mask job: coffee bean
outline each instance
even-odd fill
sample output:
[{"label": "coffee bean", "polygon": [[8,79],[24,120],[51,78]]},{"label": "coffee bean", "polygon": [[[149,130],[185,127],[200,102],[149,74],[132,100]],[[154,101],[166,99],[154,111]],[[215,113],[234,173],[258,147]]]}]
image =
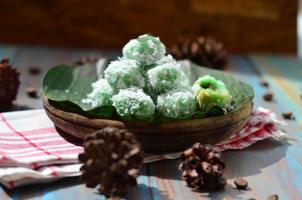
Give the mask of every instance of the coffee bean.
[{"label": "coffee bean", "polygon": [[98,55],[88,55],[84,56],[77,61],[73,63],[74,65],[78,66],[82,66],[86,64],[93,63],[97,62],[102,56]]},{"label": "coffee bean", "polygon": [[271,195],[266,199],[269,200],[278,200],[279,198],[277,194],[273,194],[275,195]]},{"label": "coffee bean", "polygon": [[247,180],[246,180],[242,178],[236,178],[234,182],[235,186],[236,184],[237,189],[241,190],[245,190],[247,188],[248,184]]},{"label": "coffee bean", "polygon": [[273,97],[273,93],[269,92],[268,92],[263,95],[263,99],[266,101],[272,101]]},{"label": "coffee bean", "polygon": [[37,98],[38,97],[37,92],[37,90],[36,89],[32,87],[28,87],[27,89],[26,87],[26,92],[29,97],[33,98]]},{"label": "coffee bean", "polygon": [[223,200],[233,200],[233,198],[231,197],[224,197]]},{"label": "coffee bean", "polygon": [[283,118],[286,119],[292,120],[293,119],[294,121],[295,118],[292,113],[293,112],[286,112],[282,113]]},{"label": "coffee bean", "polygon": [[269,85],[267,81],[263,80],[259,83],[264,87],[269,87]]},{"label": "coffee bean", "polygon": [[33,75],[36,75],[41,73],[41,71],[39,67],[35,66],[31,66],[28,70],[29,73]]}]

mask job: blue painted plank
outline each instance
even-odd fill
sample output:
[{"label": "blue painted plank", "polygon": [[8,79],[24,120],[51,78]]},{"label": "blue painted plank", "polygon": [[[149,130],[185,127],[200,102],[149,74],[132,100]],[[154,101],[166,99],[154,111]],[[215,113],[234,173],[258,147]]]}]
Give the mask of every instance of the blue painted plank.
[{"label": "blue painted plank", "polygon": [[[70,64],[76,61],[80,58],[86,55],[102,55],[102,52],[95,50],[82,50],[80,49],[72,50],[57,48],[35,47],[20,47],[0,45],[0,57],[9,57],[11,60],[14,66],[16,66],[21,73],[21,84],[18,96],[17,104],[18,104],[27,109],[34,108],[42,108],[42,104],[41,99],[34,99],[27,97],[25,91],[26,87],[31,86],[36,87],[38,90],[41,86],[43,74],[51,67],[55,65],[64,63],[66,64]],[[95,190],[86,188],[86,187],[76,179],[71,178],[69,179],[62,180],[47,184],[33,185],[21,187],[8,192],[4,190],[0,191],[0,199],[42,199],[106,199]],[[145,175],[138,177],[139,186],[129,193],[130,199],[151,199],[149,187],[149,179],[145,172]],[[31,66],[38,66],[42,69],[42,74],[38,76],[33,76],[28,73],[28,68]],[[105,52],[104,56],[116,57],[118,54],[114,51],[109,52]],[[21,107],[15,107],[16,110]]]},{"label": "blue painted plank", "polygon": [[282,191],[286,189],[292,191],[286,194],[283,191],[284,198],[295,199],[301,198],[302,194],[302,181],[301,177],[302,167],[302,159],[301,161],[302,153],[302,133],[301,118],[302,114],[300,105],[301,101],[297,97],[299,94],[299,84],[301,84],[302,79],[298,78],[301,71],[298,59],[288,57],[261,55],[252,55],[250,58],[254,66],[270,84],[270,87],[275,96],[276,100],[272,105],[275,112],[280,116],[282,112],[288,111],[292,111],[296,117],[297,121],[288,121],[289,125],[286,129],[290,138],[288,146],[286,150],[286,157],[282,159],[282,160],[277,167],[270,167],[272,172],[275,171],[271,177],[277,183],[275,188],[279,191]]},{"label": "blue painted plank", "polygon": [[17,48],[16,46],[12,45],[10,45],[0,44],[0,59],[6,58],[10,58],[8,59],[13,60],[16,54]]},{"label": "blue painted plank", "polygon": [[[301,176],[302,154],[301,136],[300,103],[295,95],[299,87],[301,87],[299,78],[301,62],[293,58],[286,58],[275,56],[263,56],[261,62],[255,61],[255,57],[248,58],[236,55],[231,57],[231,64],[228,71],[234,74],[234,76],[247,82],[253,86],[255,90],[255,106],[259,105],[267,107],[273,110],[280,116],[283,111],[292,110],[297,116],[297,122],[291,121],[286,129],[291,137],[295,139],[286,143],[281,143],[268,140],[257,144],[247,149],[240,151],[230,151],[224,153],[224,157],[227,164],[226,175],[229,184],[224,191],[211,193],[197,193],[186,187],[185,183],[179,179],[179,173],[177,170],[177,161],[168,161],[157,163],[148,164],[143,175],[138,180],[139,186],[135,188],[127,195],[127,199],[221,199],[225,196],[232,196],[238,199],[244,199],[253,197],[259,199],[265,199],[269,194],[278,193],[281,199],[301,199],[302,195],[301,189],[302,180]],[[41,66],[43,72],[53,65],[61,63],[71,63],[81,56],[97,50],[81,50],[53,49],[41,47],[32,48],[28,47],[17,48],[13,46],[0,46],[0,56],[12,58],[13,63],[18,66],[22,74],[23,89],[21,91],[20,103],[39,107],[42,105],[29,99],[25,101],[24,90],[26,86],[32,86],[40,87],[42,77],[40,76],[33,78],[26,73],[29,65],[37,65]],[[47,199],[105,199],[92,189],[88,189],[82,184],[73,179],[68,179],[53,183],[36,186],[32,186],[22,187],[12,191],[8,194],[4,191],[0,191],[0,195],[1,199],[22,199],[27,198],[38,199],[42,198]],[[262,95],[269,90],[260,86],[260,76],[268,80],[271,86],[270,90],[274,92],[277,100],[273,103],[263,102]],[[232,184],[232,180],[238,176],[247,178],[250,184],[251,190],[245,192],[234,190]],[[290,65],[295,67],[288,69],[282,67]],[[272,72],[277,69],[277,74]],[[117,54],[111,54],[112,57]]]},{"label": "blue painted plank", "polygon": [[[228,184],[225,190],[220,192],[200,193],[193,192],[187,187],[183,181],[179,180],[179,172],[177,172],[177,165],[172,162],[150,163],[150,183],[152,187],[152,194],[155,199],[221,199],[226,196],[230,196],[236,199],[245,199],[249,198],[266,199],[268,195],[276,193],[280,196],[280,199],[300,199],[302,195],[299,190],[300,184],[300,177],[294,177],[294,174],[301,173],[302,169],[297,164],[300,152],[296,149],[300,147],[300,143],[290,143],[295,146],[291,146],[286,142],[278,142],[271,140],[268,140],[258,143],[247,149],[238,151],[228,151],[223,153],[227,168],[224,175],[228,178]],[[263,100],[262,95],[271,89],[264,88],[260,85],[261,77],[267,78],[268,77],[256,68],[251,60],[243,56],[237,56],[235,55],[231,57],[230,67],[226,70],[231,73],[237,78],[242,80],[252,85],[255,91],[255,106],[261,106],[269,108],[278,114],[280,119],[282,111],[279,107],[284,106],[277,95],[276,102],[270,103]],[[245,177],[248,181],[250,185],[250,190],[246,191],[239,191],[234,188],[232,181],[238,177]],[[302,129],[291,123],[287,130],[293,132],[298,133]],[[274,86],[272,86],[273,93],[275,91]]]},{"label": "blue painted plank", "polygon": [[[290,111],[294,113],[299,124],[302,124],[302,103],[300,95],[302,94],[302,69],[300,60],[288,57],[274,56],[255,55],[251,56],[251,60],[255,63],[255,67],[264,74],[264,75],[272,84],[272,89],[276,91],[276,95],[280,101],[280,102],[284,102],[284,106],[279,107],[284,111]],[[285,110],[285,108],[289,110]]]}]

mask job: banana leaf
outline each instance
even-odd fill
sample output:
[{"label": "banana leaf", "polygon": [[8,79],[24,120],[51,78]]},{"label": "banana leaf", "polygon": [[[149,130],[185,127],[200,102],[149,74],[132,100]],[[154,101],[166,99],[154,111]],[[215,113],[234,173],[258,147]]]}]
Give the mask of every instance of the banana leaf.
[{"label": "banana leaf", "polygon": [[[99,77],[101,77],[104,70],[107,65],[107,62],[103,62],[96,65],[92,64],[80,67],[77,67],[65,65],[59,65],[49,70],[45,76],[43,82],[43,93],[45,97],[52,101],[55,105],[67,110],[80,113],[88,116],[104,118],[109,118],[116,115],[115,107],[111,106],[92,107],[91,104],[87,104],[82,102],[92,90],[91,85]],[[185,60],[179,62],[183,71],[187,76],[191,85],[200,77],[208,74],[224,82],[232,96],[232,109],[228,112],[232,112],[237,110],[241,107],[252,101],[254,95],[253,88],[249,85],[235,79],[228,73],[199,66],[189,61]],[[215,108],[207,112],[197,112],[192,118],[201,118],[203,117],[222,114],[221,109]],[[167,119],[163,120],[167,122]]]}]

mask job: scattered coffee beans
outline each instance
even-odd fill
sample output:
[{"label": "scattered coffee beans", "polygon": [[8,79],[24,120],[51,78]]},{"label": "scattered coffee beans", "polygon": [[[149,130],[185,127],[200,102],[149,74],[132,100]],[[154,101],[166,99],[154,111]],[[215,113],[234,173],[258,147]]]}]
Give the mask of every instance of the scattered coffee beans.
[{"label": "scattered coffee beans", "polygon": [[283,118],[286,119],[290,120],[294,120],[295,118],[292,113],[293,112],[285,112],[283,113],[282,114]]},{"label": "scattered coffee beans", "polygon": [[31,66],[28,70],[29,73],[33,75],[36,75],[41,73],[41,71],[39,67],[35,66]]},{"label": "scattered coffee beans", "polygon": [[269,200],[278,200],[279,198],[277,194],[273,194],[275,195],[271,195],[266,199]]},{"label": "scattered coffee beans", "polygon": [[263,95],[263,99],[266,101],[272,101],[273,97],[273,93],[269,92],[268,92]]},{"label": "scattered coffee beans", "polygon": [[87,56],[83,56],[82,58],[75,62],[73,64],[77,66],[82,66],[89,63],[94,63],[98,61],[101,57],[100,55],[85,55]]},{"label": "scattered coffee beans", "polygon": [[259,83],[264,87],[269,87],[269,85],[267,81],[263,80]]},{"label": "scattered coffee beans", "polygon": [[234,182],[235,185],[237,189],[242,190],[248,189],[247,188],[248,184],[247,180],[246,180],[242,178],[236,178]]},{"label": "scattered coffee beans", "polygon": [[37,92],[37,90],[36,89],[32,87],[28,87],[27,89],[26,87],[26,92],[29,97],[33,98],[37,98],[38,97]]},{"label": "scattered coffee beans", "polygon": [[233,198],[231,197],[224,197],[223,200],[233,200]]}]

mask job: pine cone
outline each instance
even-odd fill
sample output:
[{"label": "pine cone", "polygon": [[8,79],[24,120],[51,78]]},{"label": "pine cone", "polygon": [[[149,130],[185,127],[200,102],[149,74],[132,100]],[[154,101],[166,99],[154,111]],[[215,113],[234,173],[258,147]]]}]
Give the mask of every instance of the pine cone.
[{"label": "pine cone", "polygon": [[126,130],[113,127],[107,127],[91,134],[86,137],[83,145],[85,152],[79,155],[79,160],[85,164],[81,167],[82,177],[85,182],[87,187],[93,188],[100,184],[99,191],[107,197],[119,197],[125,195],[130,187],[137,185],[136,178],[138,177],[140,168],[142,164],[142,152],[139,144],[134,135]]},{"label": "pine cone", "polygon": [[0,63],[0,111],[3,111],[11,106],[13,101],[17,98],[16,97],[18,90],[20,82],[19,77],[19,72],[9,64],[9,60],[7,59],[3,59]]},{"label": "pine cone", "polygon": [[225,165],[221,158],[219,153],[214,150],[211,145],[203,145],[199,143],[195,143],[193,147],[189,149],[182,153],[181,157],[182,161],[179,166],[179,168],[182,172],[182,177],[186,182],[188,186],[198,190],[213,189],[221,189],[225,187],[226,181],[222,176],[223,171],[225,167]]},{"label": "pine cone", "polygon": [[218,69],[223,69],[227,65],[228,59],[227,51],[225,49],[222,43],[210,37],[206,37],[200,36],[202,37],[197,38],[197,40],[192,40],[187,38],[185,39],[179,39],[179,40],[178,44],[171,47],[170,54],[171,54],[177,59],[188,59],[197,64],[211,68]]}]

